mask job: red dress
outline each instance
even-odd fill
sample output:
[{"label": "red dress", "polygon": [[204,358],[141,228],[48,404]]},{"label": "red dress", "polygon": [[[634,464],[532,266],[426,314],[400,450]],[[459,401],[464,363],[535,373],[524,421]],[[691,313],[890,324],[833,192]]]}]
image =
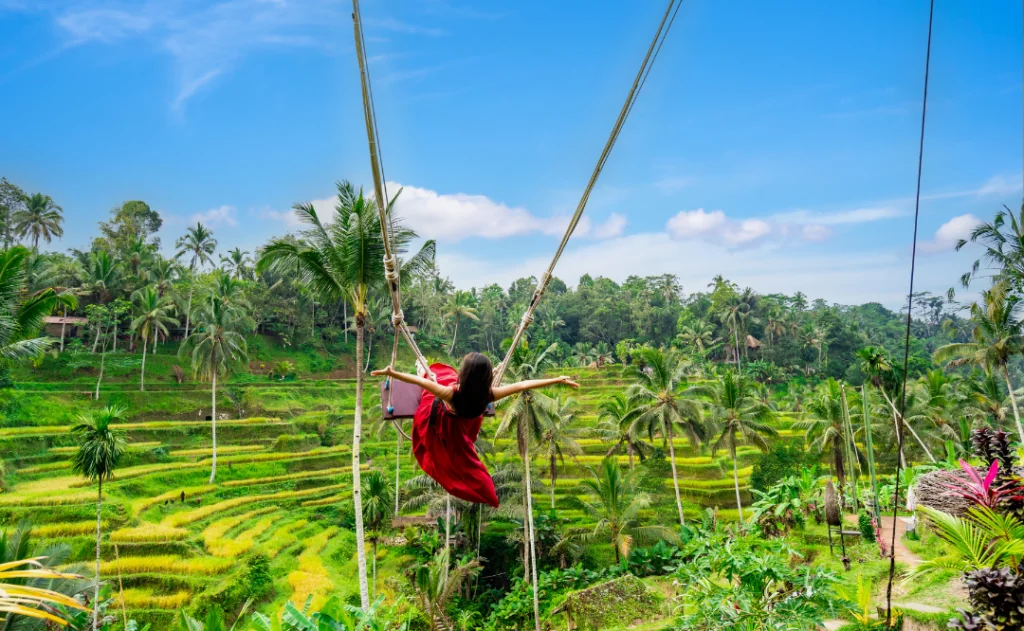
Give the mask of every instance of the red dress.
[{"label": "red dress", "polygon": [[[499,503],[493,481],[487,469],[478,457],[474,444],[481,428],[483,417],[467,418],[457,417],[442,401],[437,401],[434,395],[425,390],[414,415],[412,439],[413,453],[422,470],[453,496],[466,501],[498,507]],[[453,386],[457,383],[457,371],[445,364],[434,364],[430,367],[440,385]],[[435,400],[438,407],[432,416]]]}]

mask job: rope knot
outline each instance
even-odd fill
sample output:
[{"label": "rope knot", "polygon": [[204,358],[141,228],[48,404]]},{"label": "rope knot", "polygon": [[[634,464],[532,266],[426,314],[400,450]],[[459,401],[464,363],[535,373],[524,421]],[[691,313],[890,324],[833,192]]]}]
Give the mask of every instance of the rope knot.
[{"label": "rope knot", "polygon": [[530,325],[534,320],[533,313],[528,309],[523,315],[521,321],[521,325],[524,329]]},{"label": "rope knot", "polygon": [[396,329],[404,324],[404,313],[401,309],[397,311],[392,313],[391,318],[391,323]]},{"label": "rope knot", "polygon": [[391,255],[390,257],[385,256],[383,260],[386,280],[390,283],[396,282],[399,278],[398,259],[396,255]]}]

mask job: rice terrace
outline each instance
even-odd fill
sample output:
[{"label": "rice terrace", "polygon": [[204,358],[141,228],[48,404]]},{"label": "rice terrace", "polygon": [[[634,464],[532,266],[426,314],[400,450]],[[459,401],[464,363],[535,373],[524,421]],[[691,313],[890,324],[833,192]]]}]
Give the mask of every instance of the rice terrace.
[{"label": "rice terrace", "polygon": [[0,147],[0,307],[0,631],[430,631],[587,629],[617,631],[1024,630],[1024,244],[1021,5],[1010,3],[687,3],[224,0],[132,4],[103,0],[26,3],[0,1]]}]

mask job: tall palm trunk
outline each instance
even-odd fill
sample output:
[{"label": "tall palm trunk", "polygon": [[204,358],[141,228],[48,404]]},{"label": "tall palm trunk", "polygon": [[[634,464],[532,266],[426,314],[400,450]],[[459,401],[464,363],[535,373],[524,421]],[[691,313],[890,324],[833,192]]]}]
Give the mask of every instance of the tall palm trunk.
[{"label": "tall palm trunk", "polygon": [[373,596],[376,597],[377,568],[377,538],[378,537],[374,536],[371,542],[372,546],[372,576]]},{"label": "tall palm trunk", "polygon": [[97,631],[98,627],[99,607],[100,566],[101,560],[101,517],[102,495],[102,477],[98,481],[97,517],[96,522],[96,541],[95,552],[96,556],[95,565],[95,575],[94,598],[93,605],[94,609],[92,625],[93,631]]},{"label": "tall palm trunk", "polygon": [[738,473],[738,458],[735,447],[735,438],[734,435],[731,439],[731,448],[733,464],[734,484],[738,513],[739,522],[742,528],[744,523],[742,502],[739,488]]},{"label": "tall palm trunk", "polygon": [[1003,364],[1003,371],[1007,386],[1018,432],[1022,442],[1024,442],[1024,427],[1022,427],[1017,404],[1007,365]]},{"label": "tall palm trunk", "polygon": [[450,562],[450,549],[451,527],[451,495],[446,492],[445,530],[445,544],[444,548],[445,552],[445,565],[442,584],[446,584],[451,563]]},{"label": "tall palm trunk", "polygon": [[457,338],[458,329],[459,323],[459,317],[456,315],[455,322],[453,338],[449,351],[450,356],[454,351],[455,346]]},{"label": "tall palm trunk", "polygon": [[364,374],[362,370],[365,315],[356,310],[356,362],[357,370],[356,397],[353,428],[352,463],[353,495],[356,530],[356,541],[361,607],[365,613],[369,610],[369,599],[367,579],[367,570],[361,489],[360,462],[360,454],[363,402],[363,390]]},{"label": "tall palm trunk", "polygon": [[118,322],[115,316],[113,323],[113,341],[112,352],[116,353],[117,349],[117,345],[118,337],[117,339],[118,329]]},{"label": "tall palm trunk", "polygon": [[103,377],[105,365],[105,355],[106,353],[105,342],[102,349],[101,358],[101,362],[100,369],[96,385],[94,399],[97,402],[99,397],[100,391],[100,385]]},{"label": "tall palm trunk", "polygon": [[343,300],[343,318],[345,341],[347,345],[349,337],[349,332],[348,330],[349,326],[347,320],[347,300]]},{"label": "tall palm trunk", "polygon": [[398,519],[400,507],[400,458],[402,442],[402,436],[400,432],[396,431],[396,448],[395,485],[395,500],[394,517]]},{"label": "tall palm trunk", "polygon": [[[189,335],[191,308],[193,296],[194,284],[194,278],[190,278],[190,287],[188,303],[187,304],[186,317],[185,338],[187,339]],[[194,266],[193,264],[190,274],[194,277]]]},{"label": "tall palm trunk", "polygon": [[675,496],[680,523],[681,525],[685,525],[685,519],[682,505],[675,457],[673,435],[671,421],[665,423],[667,432],[671,467]]},{"label": "tall palm trunk", "polygon": [[145,367],[146,361],[146,357],[148,345],[148,340],[146,336],[143,336],[144,345],[143,350],[143,354],[141,366],[140,387],[140,391],[144,391]]},{"label": "tall palm trunk", "polygon": [[551,509],[555,510],[555,489],[557,478],[557,464],[555,455],[551,455],[550,460],[550,499]]},{"label": "tall palm trunk", "polygon": [[217,444],[216,425],[217,417],[216,400],[217,378],[217,371],[214,367],[212,378],[212,431],[212,461],[211,474],[209,483],[213,484],[215,479],[217,460]]},{"label": "tall palm trunk", "polygon": [[66,326],[67,310],[66,306],[63,310],[63,316],[61,328],[60,347],[59,345],[60,352],[63,352],[64,348]]},{"label": "tall palm trunk", "polygon": [[627,450],[629,458],[630,471],[634,471],[634,449],[633,445],[631,441],[627,441]]},{"label": "tall palm trunk", "polygon": [[538,583],[535,541],[534,522],[532,510],[532,489],[528,441],[524,448],[523,459],[525,474],[526,493],[525,494],[526,504],[529,554],[530,554],[531,577],[533,588],[533,600],[535,625],[536,631],[540,631]]}]

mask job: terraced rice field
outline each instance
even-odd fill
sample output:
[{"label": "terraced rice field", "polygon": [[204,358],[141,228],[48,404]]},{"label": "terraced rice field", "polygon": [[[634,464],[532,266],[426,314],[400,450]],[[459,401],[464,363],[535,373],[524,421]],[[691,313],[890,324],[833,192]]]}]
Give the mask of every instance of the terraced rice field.
[{"label": "terraced rice field", "polygon": [[[345,598],[355,592],[352,532],[342,528],[342,507],[351,502],[350,418],[353,383],[331,381],[306,388],[255,387],[260,416],[218,421],[218,465],[216,482],[210,484],[210,422],[196,420],[195,409],[176,418],[141,418],[122,425],[131,443],[130,456],[113,481],[104,485],[102,576],[119,577],[125,588],[119,597],[129,612],[161,629],[180,607],[204,598],[218,601],[238,580],[246,565],[239,560],[257,551],[269,557],[275,575],[276,606],[289,599],[302,604],[308,596],[316,602],[333,592]],[[70,461],[75,449],[67,426],[42,417],[35,427],[0,427],[0,454],[6,463],[8,488],[0,492],[0,529],[26,518],[36,524],[35,537],[44,541],[60,540],[71,544],[79,562],[87,560],[95,527],[95,488],[71,472]],[[735,514],[731,461],[726,454],[696,450],[683,439],[674,440],[681,491],[692,515],[702,506],[721,506],[724,518]],[[554,496],[560,515],[585,526],[586,516],[564,504],[609,450],[608,442],[591,435],[579,440],[584,453],[560,466]],[[625,387],[614,368],[603,372],[579,371],[584,386],[578,398],[581,426],[590,430],[597,424],[600,401]],[[364,432],[363,468],[382,468],[392,480],[395,472],[395,436],[390,428],[381,435]],[[335,410],[342,409],[341,430],[329,441],[321,441],[314,432],[328,410]],[[749,502],[747,483],[758,451],[746,446],[739,449],[741,495]],[[648,519],[665,509],[674,514],[668,465],[657,479],[668,505],[652,507]],[[509,438],[497,441],[498,452],[490,458],[493,465],[516,460]],[[404,443],[398,465],[403,480],[420,474]],[[279,436],[300,437],[293,440],[307,446],[301,451],[276,451]],[[548,464],[537,460],[534,475],[547,484]],[[550,511],[550,498],[536,497],[536,512]],[[149,398],[182,396],[179,391],[146,393]],[[786,429],[783,437],[794,440],[800,434]],[[619,454],[620,464],[629,468],[629,457]],[[111,396],[130,396],[114,388]]]}]

